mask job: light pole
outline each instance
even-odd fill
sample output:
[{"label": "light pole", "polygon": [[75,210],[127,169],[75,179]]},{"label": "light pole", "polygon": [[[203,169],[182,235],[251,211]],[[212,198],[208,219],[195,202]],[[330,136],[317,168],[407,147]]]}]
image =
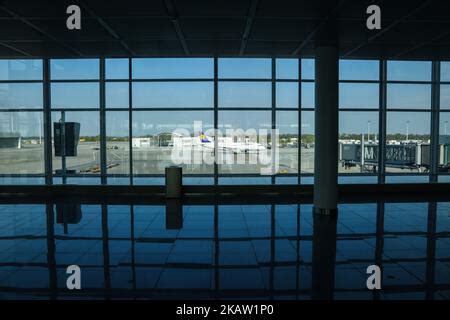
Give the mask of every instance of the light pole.
[{"label": "light pole", "polygon": [[409,125],[410,121],[408,121],[410,120],[406,121],[406,141],[409,141]]},{"label": "light pole", "polygon": [[369,119],[367,122],[367,140],[369,143],[370,139],[370,128],[371,122]]}]

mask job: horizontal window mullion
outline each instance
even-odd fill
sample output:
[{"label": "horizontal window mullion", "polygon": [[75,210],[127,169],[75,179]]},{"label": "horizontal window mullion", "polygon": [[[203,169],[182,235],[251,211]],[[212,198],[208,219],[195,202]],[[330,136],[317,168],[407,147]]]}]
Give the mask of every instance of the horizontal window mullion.
[{"label": "horizontal window mullion", "polygon": [[436,83],[437,82],[429,81],[422,81],[404,80],[387,80],[386,83],[389,84],[428,84],[428,85]]},{"label": "horizontal window mullion", "polygon": [[339,83],[366,83],[371,84],[369,83],[378,84],[382,83],[378,80],[354,80],[346,79],[344,80],[339,80]]},{"label": "horizontal window mullion", "polygon": [[3,112],[43,112],[42,106],[38,108],[0,108],[0,113]]},{"label": "horizontal window mullion", "polygon": [[[215,80],[212,78],[149,78],[151,79],[143,78],[134,78],[130,80],[132,81],[130,82],[212,82]],[[124,82],[124,81],[128,82],[129,80],[127,79],[125,80],[106,80],[106,82]]]},{"label": "horizontal window mullion", "polygon": [[281,82],[294,83],[298,83],[302,81],[299,79],[286,79],[278,78],[274,80],[277,82]]},{"label": "horizontal window mullion", "polygon": [[20,84],[25,83],[23,84],[30,83],[43,83],[43,80],[0,80],[0,84],[10,84],[8,83],[15,84]]},{"label": "horizontal window mullion", "polygon": [[387,176],[395,176],[399,177],[410,176],[429,176],[430,174],[431,173],[417,172],[404,172],[406,173],[392,172],[386,171],[385,174]]},{"label": "horizontal window mullion", "polygon": [[98,107],[93,108],[87,107],[79,107],[73,108],[57,107],[53,107],[52,106],[51,111],[100,111],[100,108]]},{"label": "horizontal window mullion", "polygon": [[3,178],[11,177],[12,178],[18,178],[22,177],[26,178],[27,177],[40,178],[44,178],[45,176],[45,174],[44,173],[28,174],[10,174],[0,173],[0,177]]},{"label": "horizontal window mullion", "polygon": [[[204,108],[200,107],[194,108],[160,108],[154,107],[156,108],[151,107],[139,108],[134,107],[133,109],[132,107],[132,111],[212,111],[215,109],[211,107]],[[110,109],[110,111],[114,110],[115,109]],[[128,111],[128,108],[127,110],[124,111]]]},{"label": "horizontal window mullion", "polygon": [[100,79],[56,79],[54,80],[50,80],[50,83],[96,83],[100,82]]},{"label": "horizontal window mullion", "polygon": [[239,108],[241,107],[218,107],[218,110],[229,111],[240,111],[240,110],[244,111],[248,110],[249,111],[255,111],[266,110],[264,111],[272,110],[272,108],[270,107],[245,107]]},{"label": "horizontal window mullion", "polygon": [[270,82],[273,80],[269,78],[263,78],[265,79],[259,78],[261,79],[255,78],[257,79],[247,78],[219,78],[218,81],[221,82]]},{"label": "horizontal window mullion", "polygon": [[359,112],[365,112],[363,111],[372,112],[377,112],[380,110],[377,108],[366,108],[362,107],[358,108],[359,107],[355,107],[347,108],[341,107],[340,106],[339,111],[346,112],[352,111]]},{"label": "horizontal window mullion", "polygon": [[427,109],[411,109],[395,108],[390,108],[388,107],[386,108],[387,112],[431,112],[431,108]]}]

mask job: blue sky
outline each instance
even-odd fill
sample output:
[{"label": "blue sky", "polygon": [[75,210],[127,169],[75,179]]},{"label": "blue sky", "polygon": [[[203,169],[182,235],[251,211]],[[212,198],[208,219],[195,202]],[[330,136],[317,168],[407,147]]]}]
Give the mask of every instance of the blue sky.
[{"label": "blue sky", "polygon": [[[198,58],[176,59],[139,59],[132,60],[133,79],[159,79],[174,78],[203,80],[192,82],[133,82],[133,108],[212,108],[214,104],[213,85],[213,59]],[[267,81],[244,82],[238,80],[245,78],[258,80],[271,78],[271,59],[248,59],[220,58],[218,68],[219,78],[237,81],[219,81],[219,106],[225,108],[230,107],[271,108],[271,83]],[[205,121],[205,128],[213,123],[211,111],[185,112],[134,112],[133,128],[136,135],[156,133],[177,126],[186,126],[195,120]],[[52,107],[69,108],[97,108],[99,104],[99,86],[97,82],[74,83],[56,83],[52,84]],[[388,84],[388,108],[430,109],[431,99],[431,84]],[[40,83],[0,83],[0,109],[19,107],[26,108],[42,108],[42,87]],[[99,76],[99,62],[95,59],[77,60],[51,60],[51,80],[97,80]],[[378,108],[378,83],[340,83],[340,108]],[[38,60],[0,60],[0,80],[42,80],[42,62]],[[388,61],[388,80],[411,81],[431,81],[431,62]],[[219,124],[229,127],[271,127],[270,111],[224,111],[219,113]],[[388,133],[405,133],[405,123],[409,121],[409,133],[429,133],[429,113],[418,112],[414,113],[388,112]],[[340,80],[377,80],[379,76],[379,61],[340,60]],[[353,112],[340,113],[340,133],[366,133],[368,125],[372,133],[376,131],[379,115],[375,112]],[[108,108],[128,108],[128,82],[119,82],[106,83],[106,103]],[[276,103],[278,107],[296,109],[298,105],[298,84],[291,82],[277,82]],[[98,111],[92,112],[68,112],[67,119],[82,122],[82,135],[98,134]],[[128,59],[106,59],[106,77],[110,80],[127,80],[129,72]],[[276,59],[276,79],[298,79],[299,68],[297,59]],[[126,133],[127,112],[108,112],[108,134],[121,135]],[[277,111],[277,123],[281,132],[294,133],[298,126],[297,112]],[[301,103],[304,108],[314,108],[314,82],[302,82],[301,87]],[[314,59],[301,59],[302,79],[314,79]],[[305,111],[302,115],[302,128],[305,133],[312,133],[314,128],[314,113]],[[450,85],[441,85],[441,107],[450,109]],[[442,81],[450,81],[450,63],[442,63]],[[34,124],[30,119],[29,126]]]}]

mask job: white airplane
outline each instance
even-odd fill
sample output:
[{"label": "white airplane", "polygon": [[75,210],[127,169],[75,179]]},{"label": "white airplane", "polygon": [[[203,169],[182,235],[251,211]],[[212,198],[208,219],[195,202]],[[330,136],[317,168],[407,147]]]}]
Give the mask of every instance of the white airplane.
[{"label": "white airplane", "polygon": [[[218,141],[218,149],[231,151],[235,153],[240,153],[245,152],[243,153],[257,152],[262,151],[268,149],[263,145],[259,143],[251,142],[247,137],[245,142],[233,142],[231,138],[221,137]],[[214,150],[214,139],[207,136],[202,132],[198,139],[199,143],[203,148],[207,149]]]}]

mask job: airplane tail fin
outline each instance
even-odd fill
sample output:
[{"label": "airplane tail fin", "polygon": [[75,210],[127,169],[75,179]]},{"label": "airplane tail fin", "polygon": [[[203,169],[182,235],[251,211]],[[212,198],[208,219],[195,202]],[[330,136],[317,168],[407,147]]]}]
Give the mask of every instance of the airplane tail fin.
[{"label": "airplane tail fin", "polygon": [[209,143],[211,142],[206,136],[203,132],[201,132],[200,139],[202,143]]}]

